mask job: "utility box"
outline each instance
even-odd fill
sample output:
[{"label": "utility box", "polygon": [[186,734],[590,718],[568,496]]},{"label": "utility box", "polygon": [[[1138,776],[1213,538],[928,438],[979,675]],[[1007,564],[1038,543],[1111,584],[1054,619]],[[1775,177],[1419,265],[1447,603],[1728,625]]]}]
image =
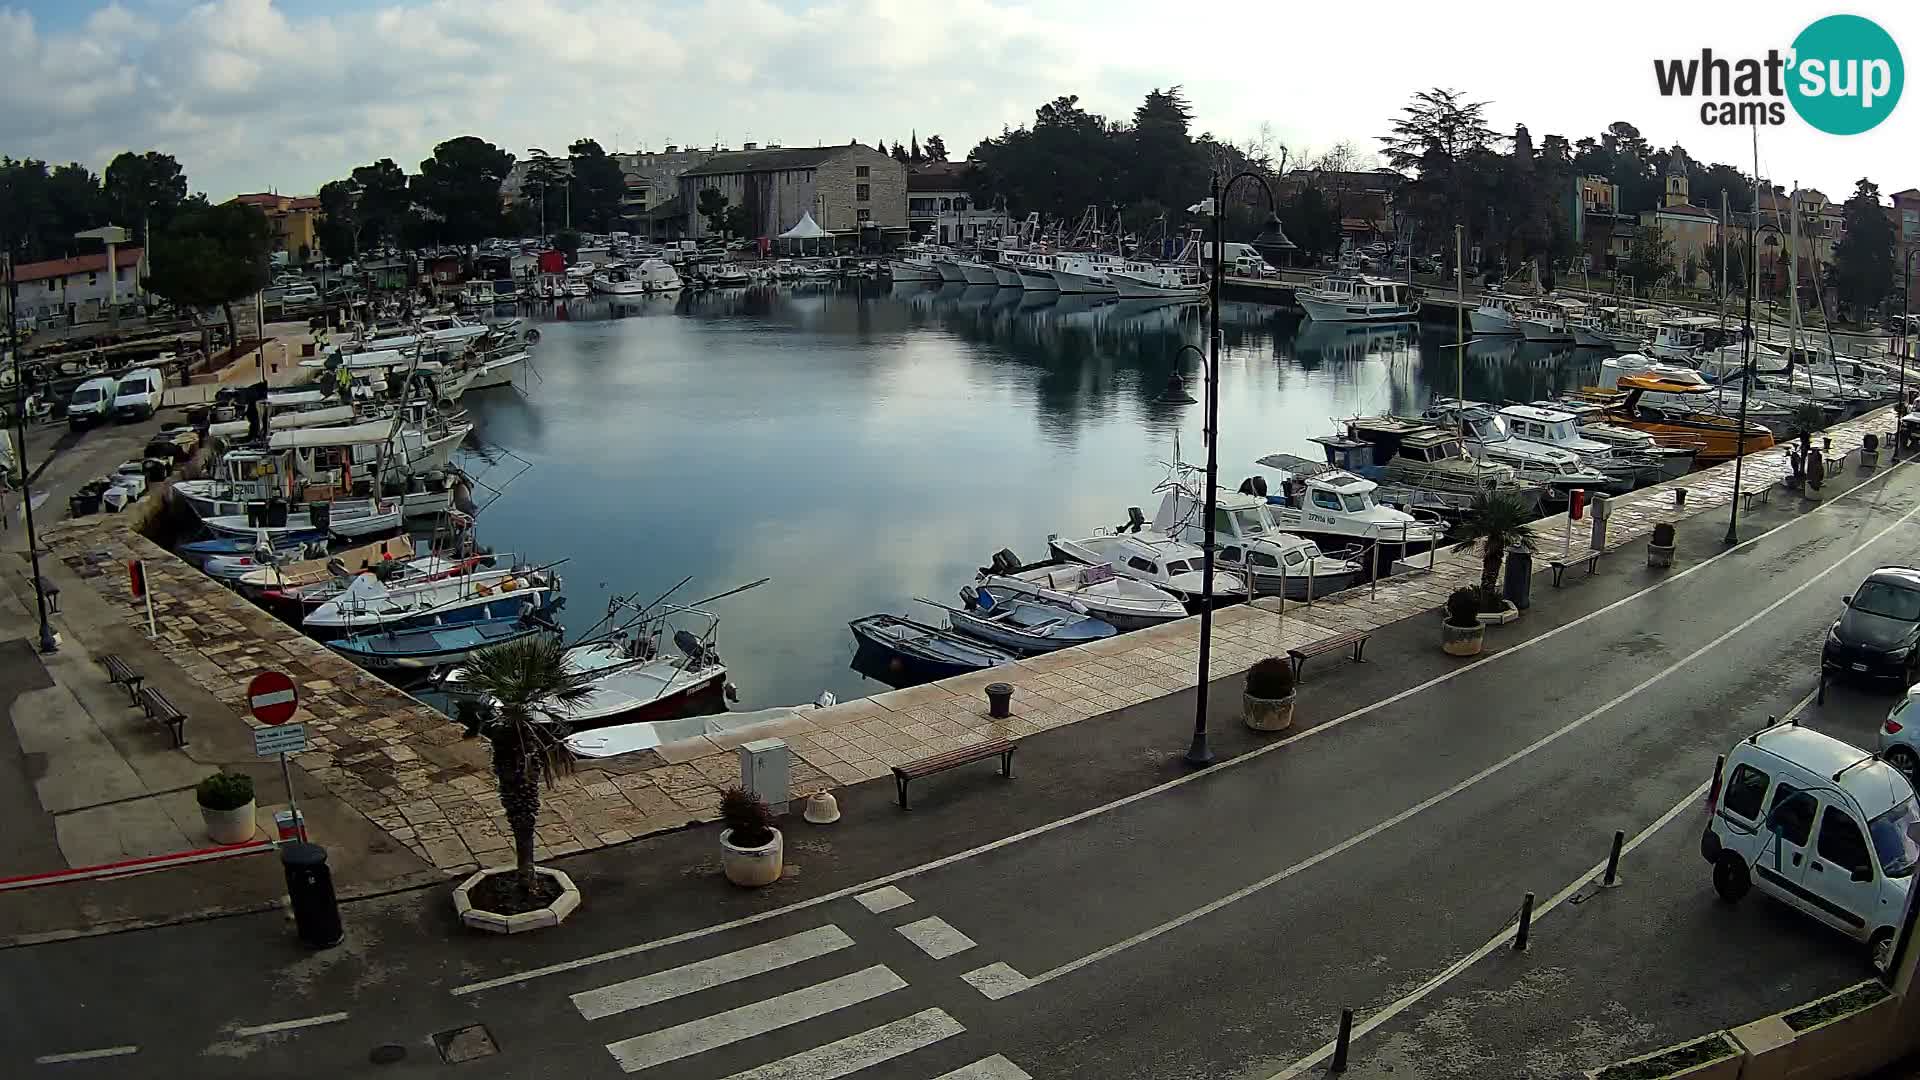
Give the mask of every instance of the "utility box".
[{"label": "utility box", "polygon": [[744,743],[738,749],[742,788],[759,796],[776,815],[787,812],[789,799],[789,748],[783,739],[771,738]]},{"label": "utility box", "polygon": [[1607,535],[1607,525],[1610,514],[1610,497],[1604,494],[1594,494],[1589,508],[1591,513],[1591,549],[1602,550],[1606,547]]}]

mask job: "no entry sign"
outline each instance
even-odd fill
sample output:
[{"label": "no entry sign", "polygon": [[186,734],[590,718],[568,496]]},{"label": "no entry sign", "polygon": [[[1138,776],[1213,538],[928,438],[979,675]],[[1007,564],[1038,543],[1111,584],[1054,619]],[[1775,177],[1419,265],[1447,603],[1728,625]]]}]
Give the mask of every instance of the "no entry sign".
[{"label": "no entry sign", "polygon": [[254,718],[267,725],[279,725],[292,718],[297,708],[297,695],[294,683],[289,676],[281,672],[268,670],[256,675],[250,682],[247,689],[251,712]]}]

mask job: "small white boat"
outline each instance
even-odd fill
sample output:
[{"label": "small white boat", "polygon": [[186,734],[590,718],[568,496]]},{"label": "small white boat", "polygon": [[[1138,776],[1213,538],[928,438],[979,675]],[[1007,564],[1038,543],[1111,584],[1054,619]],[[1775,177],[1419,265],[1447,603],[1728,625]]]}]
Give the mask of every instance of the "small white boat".
[{"label": "small white boat", "polygon": [[651,749],[665,743],[701,736],[726,734],[741,737],[751,734],[746,729],[765,724],[775,724],[795,718],[804,719],[809,713],[832,706],[837,701],[831,692],[824,692],[813,703],[744,711],[727,711],[705,715],[613,725],[575,733],[565,739],[568,750],[581,757],[603,759]]},{"label": "small white boat", "polygon": [[336,636],[392,626],[451,625],[469,621],[517,617],[528,608],[537,611],[547,608],[554,578],[548,573],[519,568],[489,571],[391,588],[372,574],[357,575],[343,592],[307,613],[300,626],[310,636]]},{"label": "small white boat", "polygon": [[1519,335],[1521,331],[1514,315],[1513,307],[1517,301],[1513,298],[1495,293],[1488,293],[1477,307],[1469,313],[1469,324],[1475,336],[1504,336]]},{"label": "small white boat", "polygon": [[1127,263],[1123,268],[1109,272],[1107,279],[1117,290],[1121,299],[1168,298],[1199,298],[1206,292],[1207,278],[1197,265],[1171,264],[1132,261]]},{"label": "small white boat", "polygon": [[1114,256],[1091,253],[1063,253],[1054,255],[1051,275],[1059,291],[1064,295],[1113,295],[1119,290],[1107,279],[1112,264],[1119,261]]},{"label": "small white boat", "polygon": [[[1380,486],[1371,480],[1329,464],[1285,453],[1262,457],[1255,463],[1284,472],[1281,497],[1268,496],[1268,512],[1282,529],[1297,535],[1344,546],[1377,544],[1399,555],[1423,549],[1444,540],[1449,528],[1444,520],[1429,512],[1412,513],[1379,503],[1375,496]],[[1264,479],[1250,477],[1245,486],[1264,495]]]},{"label": "small white boat", "polygon": [[475,390],[512,384],[519,365],[531,357],[529,352],[522,350],[482,362],[479,373],[466,389]]},{"label": "small white boat", "polygon": [[[657,720],[700,710],[700,704],[719,705],[724,691],[727,669],[712,644],[682,630],[672,635],[673,653],[663,649],[655,636],[617,634],[609,638],[574,646],[566,651],[565,664],[570,670],[591,675],[592,693],[576,703],[554,707],[554,718],[574,730],[605,725],[618,721]],[[456,700],[475,697],[465,686],[465,669],[456,668],[443,680],[443,689]]]},{"label": "small white boat", "polygon": [[[1336,555],[1324,555],[1314,541],[1283,531],[1263,497],[1223,489],[1216,491],[1215,545],[1217,566],[1223,566],[1251,582],[1257,595],[1283,595],[1293,599],[1322,596],[1358,584],[1366,569],[1361,563]],[[1152,524],[1154,531],[1196,543],[1204,543],[1204,502],[1183,486],[1175,485],[1166,490]]]},{"label": "small white boat", "polygon": [[1001,255],[1001,265],[1010,268],[1019,276],[1022,289],[1031,292],[1060,292],[1058,283],[1053,276],[1054,256],[1045,252],[1024,250],[1020,251],[1003,251]]},{"label": "small white boat", "polygon": [[1151,627],[1188,616],[1182,599],[1158,586],[1117,575],[1111,565],[1090,565],[1056,560],[1026,566],[1008,549],[994,555],[991,566],[982,568],[974,583],[1006,595],[1031,597],[1060,603],[1075,604],[1122,632]]},{"label": "small white boat", "polygon": [[887,264],[891,280],[897,283],[919,282],[932,283],[943,280],[940,270],[936,268],[933,258],[925,252],[903,250]]},{"label": "small white boat", "polygon": [[288,517],[286,524],[263,525],[261,513],[203,518],[201,523],[210,531],[225,536],[252,537],[264,532],[270,539],[281,535],[323,530],[337,539],[365,538],[400,530],[403,518],[401,504],[397,499],[379,500],[348,500],[327,504],[313,504],[304,515]]},{"label": "small white boat", "polygon": [[1414,318],[1419,306],[1406,282],[1355,274],[1351,275],[1329,275],[1314,288],[1296,290],[1296,300],[1311,318],[1318,321],[1339,322],[1399,320]]},{"label": "small white boat", "polygon": [[[1110,564],[1116,573],[1158,586],[1195,604],[1205,601],[1203,554],[1200,548],[1187,542],[1143,529],[1132,532],[1103,532],[1075,540],[1050,535],[1048,542],[1055,557],[1091,565]],[[1211,599],[1217,604],[1244,600],[1250,591],[1241,575],[1219,568],[1217,558]]]}]

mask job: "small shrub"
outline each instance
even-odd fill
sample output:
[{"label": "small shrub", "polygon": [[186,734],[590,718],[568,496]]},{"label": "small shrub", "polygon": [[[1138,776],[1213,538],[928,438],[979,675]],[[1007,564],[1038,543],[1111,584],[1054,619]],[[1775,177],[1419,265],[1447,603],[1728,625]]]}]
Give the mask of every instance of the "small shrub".
[{"label": "small shrub", "polygon": [[754,793],[735,786],[724,793],[721,808],[723,822],[732,834],[730,842],[739,847],[758,847],[773,841],[773,817],[764,800]]},{"label": "small shrub", "polygon": [[1868,454],[1873,454],[1877,452],[1879,447],[1879,440],[1877,434],[1870,432],[1863,435],[1863,449]]},{"label": "small shrub", "polygon": [[1480,625],[1477,617],[1482,607],[1479,589],[1463,587],[1453,591],[1448,600],[1446,621],[1453,626],[1464,628]]},{"label": "small shrub", "polygon": [[1251,697],[1268,700],[1283,699],[1293,694],[1295,687],[1291,661],[1276,657],[1269,657],[1256,662],[1248,672],[1245,681],[1245,693]]},{"label": "small shrub", "polygon": [[1656,546],[1667,547],[1673,546],[1675,542],[1675,529],[1673,524],[1668,522],[1659,522],[1654,526],[1650,542]]},{"label": "small shrub", "polygon": [[238,809],[254,799],[254,786],[252,778],[245,774],[220,771],[206,778],[196,787],[196,797],[199,805],[207,810],[224,811]]}]

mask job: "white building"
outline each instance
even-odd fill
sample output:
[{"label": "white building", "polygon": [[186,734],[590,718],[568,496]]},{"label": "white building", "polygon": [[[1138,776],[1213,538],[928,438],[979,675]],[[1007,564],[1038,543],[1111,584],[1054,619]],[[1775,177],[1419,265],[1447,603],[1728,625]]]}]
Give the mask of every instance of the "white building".
[{"label": "white building", "polygon": [[83,323],[105,318],[109,304],[145,306],[148,300],[140,281],[143,249],[136,247],[57,260],[19,264],[13,273],[17,288],[19,317],[43,326],[58,323]]},{"label": "white building", "polygon": [[910,171],[907,177],[908,197],[908,222],[914,240],[942,244],[975,244],[1011,232],[1010,216],[1002,209],[977,207],[965,181],[969,163],[927,163]]}]

